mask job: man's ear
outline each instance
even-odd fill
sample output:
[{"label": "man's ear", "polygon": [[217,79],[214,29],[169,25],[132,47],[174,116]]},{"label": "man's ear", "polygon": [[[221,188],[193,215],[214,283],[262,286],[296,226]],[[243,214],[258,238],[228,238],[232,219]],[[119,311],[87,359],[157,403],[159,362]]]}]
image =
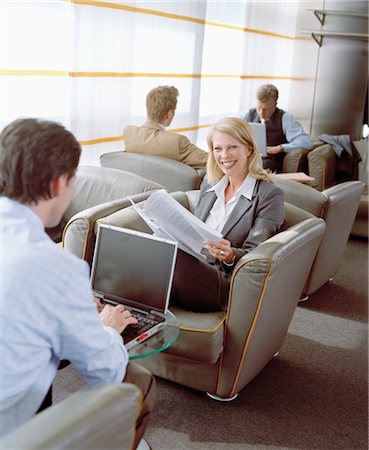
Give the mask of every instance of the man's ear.
[{"label": "man's ear", "polygon": [[60,195],[63,191],[65,187],[66,181],[66,177],[65,175],[61,175],[53,180],[52,181],[50,186],[50,190],[52,198],[60,196]]}]

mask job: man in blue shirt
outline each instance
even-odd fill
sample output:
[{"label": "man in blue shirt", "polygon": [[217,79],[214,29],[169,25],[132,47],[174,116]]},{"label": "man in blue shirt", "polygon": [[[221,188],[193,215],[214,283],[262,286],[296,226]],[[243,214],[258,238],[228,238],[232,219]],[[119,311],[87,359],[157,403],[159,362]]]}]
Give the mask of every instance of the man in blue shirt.
[{"label": "man in blue shirt", "polygon": [[155,398],[155,381],[151,374],[128,363],[128,354],[120,334],[128,325],[137,322],[121,305],[116,307],[106,306],[99,315],[90,286],[88,265],[53,242],[45,232],[45,227],[52,227],[58,224],[72,197],[76,171],[81,151],[79,144],[73,135],[62,126],[53,122],[29,118],[17,120],[4,128],[0,136],[0,233],[1,240],[0,263],[0,435],[11,431],[46,406],[45,401],[51,393],[51,387],[61,359],[69,360],[87,384],[133,382],[143,391],[144,405],[136,424],[136,446],[143,433]]},{"label": "man in blue shirt", "polygon": [[249,110],[241,111],[238,116],[248,122],[252,122],[265,123],[267,136],[267,156],[263,157],[263,167],[276,172],[282,172],[283,160],[286,152],[290,152],[297,149],[303,149],[310,150],[313,146],[310,136],[304,130],[301,124],[295,120],[293,115],[280,109],[277,107],[278,91],[274,85],[270,84],[266,84],[259,87],[256,94],[257,100],[256,107]]}]

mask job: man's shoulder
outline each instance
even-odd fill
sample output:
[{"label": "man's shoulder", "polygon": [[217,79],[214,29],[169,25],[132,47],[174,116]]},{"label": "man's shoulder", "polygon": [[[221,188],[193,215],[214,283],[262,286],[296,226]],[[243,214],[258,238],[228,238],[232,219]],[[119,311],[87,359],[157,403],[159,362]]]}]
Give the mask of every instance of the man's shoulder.
[{"label": "man's shoulder", "polygon": [[256,108],[249,108],[251,109],[246,109],[242,111],[238,114],[238,117],[248,122],[258,122],[259,120],[258,114],[257,113]]},{"label": "man's shoulder", "polygon": [[61,247],[62,246],[51,241],[49,244],[38,251],[35,249],[33,257],[37,259],[44,269],[48,272],[56,274],[59,277],[67,277],[80,275],[87,273],[87,263],[76,256],[67,250]]}]

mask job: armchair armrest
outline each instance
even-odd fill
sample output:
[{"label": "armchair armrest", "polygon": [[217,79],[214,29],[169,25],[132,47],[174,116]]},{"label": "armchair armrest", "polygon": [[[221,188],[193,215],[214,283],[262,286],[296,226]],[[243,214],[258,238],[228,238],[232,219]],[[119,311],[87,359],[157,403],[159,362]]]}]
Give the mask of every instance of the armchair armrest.
[{"label": "armchair armrest", "polygon": [[297,149],[290,152],[287,152],[283,160],[283,167],[282,172],[287,173],[302,172],[307,173],[308,168],[307,159],[307,155],[310,150],[301,149]]},{"label": "armchair armrest", "polygon": [[66,449],[70,450],[79,449],[127,449],[132,448],[135,426],[135,421],[141,407],[141,392],[134,384],[113,384],[91,386],[71,394],[68,398],[36,415],[30,420],[0,439],[0,447],[4,449],[16,449],[33,450],[48,449],[53,450]]},{"label": "armchair armrest", "polygon": [[[261,244],[242,258],[235,268],[230,289],[229,305],[226,318],[224,348],[221,360],[216,394],[221,397],[231,397],[240,390],[255,377],[281,347],[310,270],[325,229],[325,222],[306,213],[306,219],[277,234]],[[295,215],[298,208],[292,208]]]},{"label": "armchair armrest", "polygon": [[320,191],[321,191],[335,184],[336,182],[336,156],[334,150],[330,144],[324,144],[309,152],[307,157],[308,163],[308,169],[309,175],[313,177],[316,180],[310,185],[313,187]]},{"label": "armchair armrest", "polygon": [[[62,246],[80,258],[86,260],[90,265],[92,258],[96,236],[96,221],[100,219],[130,206],[132,202],[126,197],[97,205],[80,212],[71,217],[64,228],[62,238]],[[152,190],[130,196],[136,202],[140,202],[146,199],[153,191]]]}]

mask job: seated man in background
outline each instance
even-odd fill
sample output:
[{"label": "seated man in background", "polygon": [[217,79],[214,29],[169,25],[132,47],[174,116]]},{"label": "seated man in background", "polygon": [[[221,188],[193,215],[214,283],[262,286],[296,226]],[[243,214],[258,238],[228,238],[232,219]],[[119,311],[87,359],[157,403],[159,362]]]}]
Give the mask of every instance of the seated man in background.
[{"label": "seated man in background", "polygon": [[147,120],[141,127],[133,126],[127,126],[124,130],[123,134],[126,152],[142,153],[150,155],[155,155],[175,160],[188,165],[196,169],[204,168],[206,165],[208,153],[190,142],[186,136],[169,132],[165,130],[171,123],[175,114],[177,104],[178,90],[172,86],[160,86],[153,89],[148,93],[146,98]]},{"label": "seated man in background", "polygon": [[0,356],[0,435],[7,433],[29,419],[38,412],[51,404],[52,384],[62,357],[70,361],[83,379],[89,384],[131,382],[137,384],[143,394],[144,404],[136,423],[136,447],[144,431],[155,398],[155,381],[152,375],[140,366],[128,365],[128,355],[120,333],[130,324],[137,322],[123,306],[107,306],[99,313],[94,302],[89,280],[89,267],[86,263],[54,243],[45,232],[45,227],[52,227],[58,224],[73,194],[76,169],[78,165],[81,149],[75,137],[61,125],[53,122],[29,118],[17,120],[4,128],[0,135],[0,227],[1,239],[0,264]]},{"label": "seated man in background", "polygon": [[241,111],[238,116],[248,122],[252,122],[265,123],[267,136],[267,156],[263,156],[263,167],[271,170],[275,172],[282,172],[283,160],[285,153],[298,149],[303,149],[310,150],[313,146],[310,136],[304,130],[301,124],[289,113],[277,108],[278,90],[273,84],[266,84],[259,87],[256,94],[257,99],[256,106],[248,111]]}]

